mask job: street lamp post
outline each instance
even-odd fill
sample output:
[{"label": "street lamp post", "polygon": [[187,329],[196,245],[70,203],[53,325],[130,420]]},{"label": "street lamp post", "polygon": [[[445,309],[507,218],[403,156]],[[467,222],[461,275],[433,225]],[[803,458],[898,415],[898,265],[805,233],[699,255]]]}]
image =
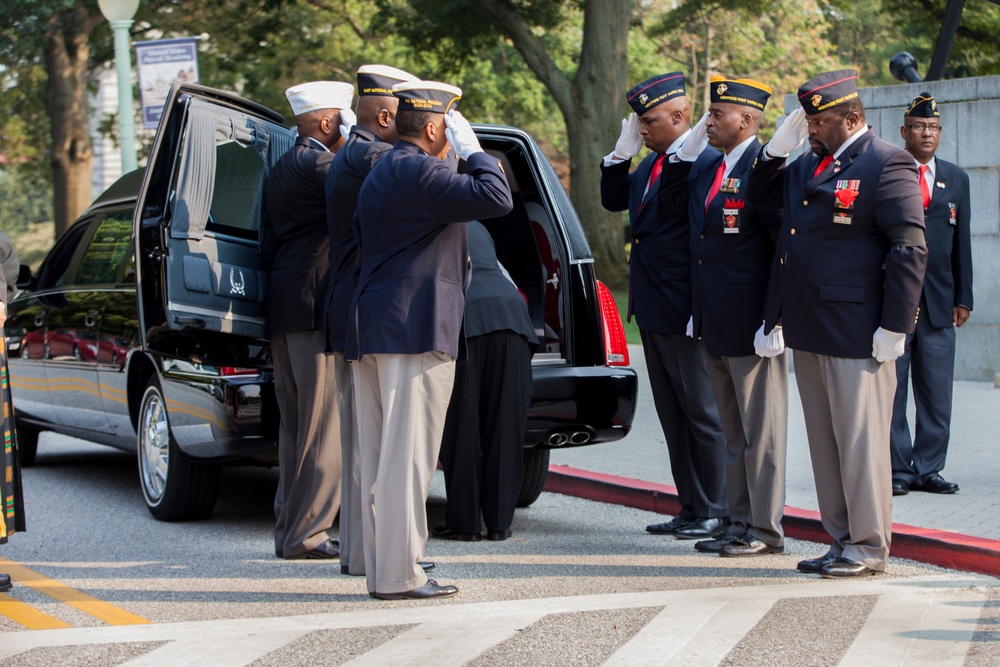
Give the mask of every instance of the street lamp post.
[{"label": "street lamp post", "polygon": [[122,173],[127,173],[137,169],[137,159],[135,147],[135,130],[131,73],[131,65],[129,31],[140,0],[98,0],[99,8],[110,24],[114,35],[115,55],[118,86],[119,114],[119,134],[122,168]]}]

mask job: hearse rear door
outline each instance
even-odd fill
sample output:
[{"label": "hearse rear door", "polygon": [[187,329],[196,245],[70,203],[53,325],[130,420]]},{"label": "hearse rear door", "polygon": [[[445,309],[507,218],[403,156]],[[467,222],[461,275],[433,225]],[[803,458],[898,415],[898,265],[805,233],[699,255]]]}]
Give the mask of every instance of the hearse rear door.
[{"label": "hearse rear door", "polygon": [[169,356],[193,359],[204,364],[240,365],[254,362],[254,355],[266,342],[264,303],[267,284],[258,252],[263,189],[270,167],[293,143],[294,137],[278,113],[232,94],[196,85],[175,85],[167,98],[139,196],[135,223],[138,302],[143,347]]}]

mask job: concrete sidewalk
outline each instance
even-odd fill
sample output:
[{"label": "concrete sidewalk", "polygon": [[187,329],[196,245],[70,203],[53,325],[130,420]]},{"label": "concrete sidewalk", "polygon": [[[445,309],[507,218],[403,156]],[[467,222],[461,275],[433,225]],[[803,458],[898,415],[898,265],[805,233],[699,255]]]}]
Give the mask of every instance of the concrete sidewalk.
[{"label": "concrete sidewalk", "polygon": [[[894,555],[993,574],[1000,574],[1000,485],[996,484],[1000,467],[1000,390],[985,382],[955,382],[952,436],[944,478],[960,484],[960,491],[953,495],[938,495],[915,491],[894,499]],[[575,487],[586,497],[640,505],[666,513],[673,513],[672,480],[664,438],[654,409],[641,346],[630,346],[631,363],[640,377],[639,399],[633,429],[624,440],[614,443],[552,451],[549,489],[576,495]],[[822,540],[824,533],[818,523],[818,509],[801,405],[793,372],[790,377],[786,514],[786,528],[791,536]],[[965,552],[966,558],[955,558]]]}]

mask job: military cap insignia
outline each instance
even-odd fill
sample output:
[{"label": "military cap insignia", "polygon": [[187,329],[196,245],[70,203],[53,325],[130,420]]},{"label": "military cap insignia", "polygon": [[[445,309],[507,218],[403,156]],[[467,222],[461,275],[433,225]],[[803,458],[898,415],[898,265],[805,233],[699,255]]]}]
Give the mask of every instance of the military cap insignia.
[{"label": "military cap insignia", "polygon": [[723,95],[728,90],[728,86],[725,84],[720,84],[717,89],[717,94],[719,95]]},{"label": "military cap insignia", "polygon": [[814,107],[819,107],[822,102],[822,95],[818,94],[814,94],[811,98],[811,101]]},{"label": "military cap insignia", "polygon": [[644,93],[639,96],[639,100],[641,104],[645,104],[648,100],[649,98],[647,94]]},{"label": "military cap insignia", "polygon": [[937,106],[936,100],[932,99],[930,103],[932,109],[936,110]]}]

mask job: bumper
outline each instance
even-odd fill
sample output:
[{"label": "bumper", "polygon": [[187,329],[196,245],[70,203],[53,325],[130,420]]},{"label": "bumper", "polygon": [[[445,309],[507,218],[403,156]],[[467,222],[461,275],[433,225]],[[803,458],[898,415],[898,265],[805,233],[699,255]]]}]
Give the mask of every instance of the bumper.
[{"label": "bumper", "polygon": [[252,376],[225,377],[166,371],[160,378],[170,417],[171,429],[180,450],[191,459],[221,461],[254,458],[267,462],[277,462],[277,443],[278,417],[273,386],[273,376],[269,373]]},{"label": "bumper", "polygon": [[525,446],[568,447],[612,441],[625,437],[631,428],[636,408],[638,381],[635,371],[629,367],[571,367],[554,365],[534,367],[533,397],[529,412]]}]

